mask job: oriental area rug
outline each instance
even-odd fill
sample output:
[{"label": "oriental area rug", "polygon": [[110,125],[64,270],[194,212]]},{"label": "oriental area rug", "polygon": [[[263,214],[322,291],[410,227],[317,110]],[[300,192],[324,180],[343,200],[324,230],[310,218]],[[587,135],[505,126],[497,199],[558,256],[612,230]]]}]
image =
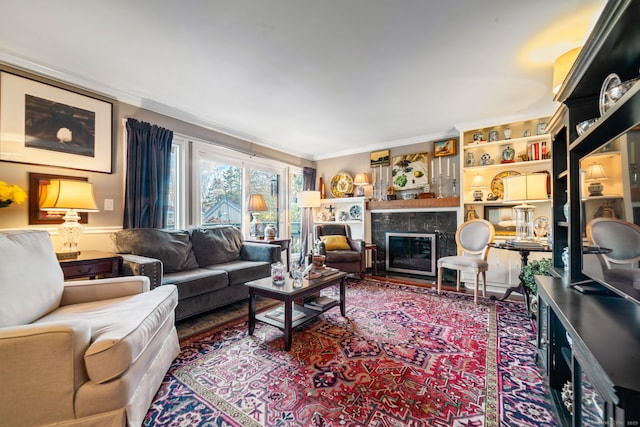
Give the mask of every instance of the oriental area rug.
[{"label": "oriental area rug", "polygon": [[[351,281],[347,289],[347,315],[343,318],[335,307],[294,332],[291,351],[285,352],[282,331],[258,321],[253,337],[247,334],[246,303],[244,316],[181,340],[182,351],[171,367],[145,419],[146,426],[284,426],[553,426],[557,425],[546,387],[535,363],[535,325],[527,315],[522,303],[492,301],[483,297],[476,306],[472,296],[450,292],[437,295],[434,290],[374,280]],[[328,289],[322,294],[335,297],[336,290]]]}]

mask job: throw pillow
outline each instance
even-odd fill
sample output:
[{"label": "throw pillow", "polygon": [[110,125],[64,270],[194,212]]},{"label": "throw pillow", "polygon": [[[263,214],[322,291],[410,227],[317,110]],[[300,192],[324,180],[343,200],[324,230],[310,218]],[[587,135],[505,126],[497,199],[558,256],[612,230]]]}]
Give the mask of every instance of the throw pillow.
[{"label": "throw pillow", "polygon": [[161,261],[163,265],[163,272],[169,273],[193,269],[199,267],[193,252],[188,232],[183,230],[166,230],[146,228],[139,228],[135,229],[127,229],[112,234],[112,239],[118,253],[128,253],[157,259]]},{"label": "throw pillow", "polygon": [[347,241],[346,236],[342,235],[331,235],[327,236],[322,236],[320,237],[323,242],[325,246],[325,251],[340,250],[350,250],[351,248]]},{"label": "throw pillow", "polygon": [[241,230],[235,226],[223,225],[204,228],[194,228],[189,230],[195,256],[199,265],[202,267],[235,261],[240,259],[240,252],[244,241]]}]

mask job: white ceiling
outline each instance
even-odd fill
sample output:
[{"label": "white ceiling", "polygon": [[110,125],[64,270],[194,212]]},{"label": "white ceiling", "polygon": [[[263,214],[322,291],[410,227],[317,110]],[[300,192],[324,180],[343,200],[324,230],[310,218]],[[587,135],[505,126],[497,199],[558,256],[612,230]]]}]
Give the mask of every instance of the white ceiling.
[{"label": "white ceiling", "polygon": [[603,6],[604,0],[213,0],[108,0],[0,0],[0,61],[35,71],[150,109],[313,160],[431,140],[457,134],[458,129],[550,115],[557,108],[550,91],[553,60],[563,52],[582,44]]}]

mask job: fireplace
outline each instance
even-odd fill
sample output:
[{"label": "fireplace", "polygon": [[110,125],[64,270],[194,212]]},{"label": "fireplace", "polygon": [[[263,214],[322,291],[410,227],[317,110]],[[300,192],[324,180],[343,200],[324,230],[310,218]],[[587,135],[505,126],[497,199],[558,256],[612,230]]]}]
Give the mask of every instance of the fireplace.
[{"label": "fireplace", "polygon": [[385,270],[391,271],[421,275],[432,276],[436,276],[436,233],[431,233],[385,232],[386,240],[386,245]]}]

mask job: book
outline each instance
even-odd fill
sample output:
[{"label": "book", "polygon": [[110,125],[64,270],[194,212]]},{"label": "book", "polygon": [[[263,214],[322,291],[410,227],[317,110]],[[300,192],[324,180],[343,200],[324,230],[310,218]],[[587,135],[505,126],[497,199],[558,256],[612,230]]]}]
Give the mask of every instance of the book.
[{"label": "book", "polygon": [[[285,311],[284,306],[280,306],[276,308],[269,311],[265,313],[265,316],[270,318],[284,323]],[[297,320],[306,316],[304,312],[297,310],[294,308],[292,312],[292,321]]]},{"label": "book", "polygon": [[520,241],[508,240],[504,243],[508,247],[516,248],[529,249],[535,249],[542,248],[545,246],[538,242]]},{"label": "book", "polygon": [[324,310],[327,306],[335,302],[335,300],[331,298],[324,296],[320,296],[318,297],[312,298],[305,300],[304,306],[311,309],[315,310],[320,311]]},{"label": "book", "polygon": [[330,267],[324,267],[322,268],[315,268],[310,271],[308,277],[310,279],[316,279],[321,277],[325,277],[330,275],[338,273],[339,271],[338,269]]}]

